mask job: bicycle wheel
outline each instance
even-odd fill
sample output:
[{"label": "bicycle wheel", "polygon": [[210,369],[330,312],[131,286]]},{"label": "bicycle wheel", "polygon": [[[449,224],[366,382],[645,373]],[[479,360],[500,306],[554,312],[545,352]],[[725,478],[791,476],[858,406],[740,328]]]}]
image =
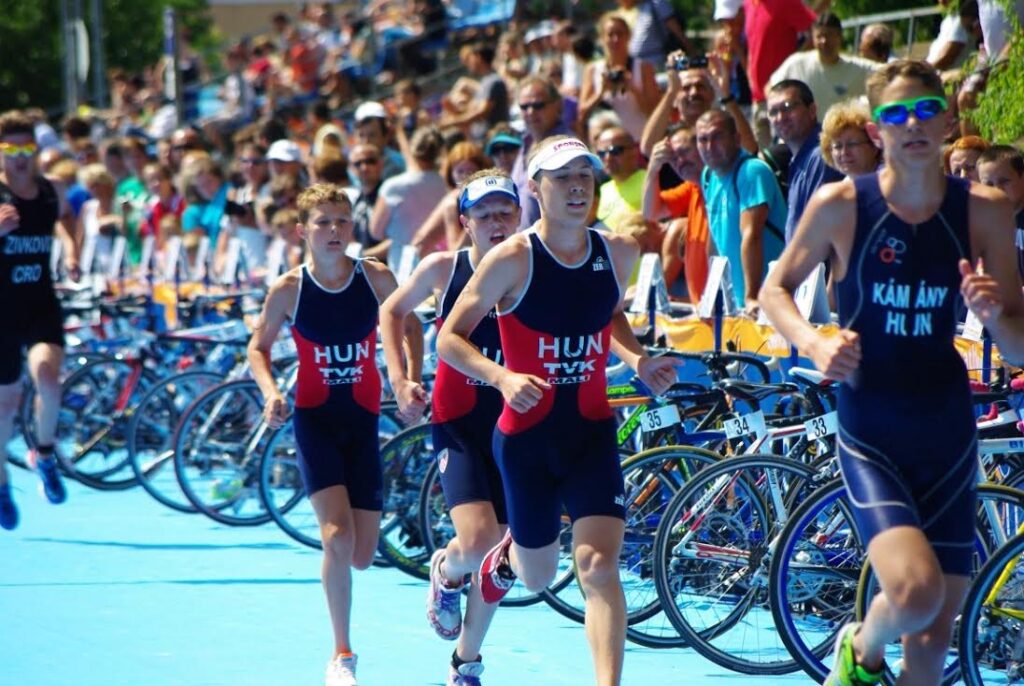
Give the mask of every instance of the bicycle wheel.
[{"label": "bicycle wheel", "polygon": [[135,407],[155,380],[153,373],[137,364],[121,359],[107,358],[88,363],[73,372],[62,384],[61,406],[57,424],[57,457],[68,475],[86,485],[99,490],[124,490],[137,484],[137,478],[132,470],[127,445],[127,427]]},{"label": "bicycle wheel", "polygon": [[957,646],[963,680],[966,686],[1019,683],[1024,675],[1021,644],[1024,633],[1024,532],[1015,536],[991,556],[981,568],[970,586],[961,613]]},{"label": "bicycle wheel", "polygon": [[[980,569],[997,546],[989,517],[993,513],[998,519],[997,525],[1003,534],[1002,540],[1006,540],[1024,521],[1024,493],[1016,489],[992,484],[983,484],[978,487],[978,524],[975,546],[975,569]],[[865,563],[861,574],[856,597],[856,616],[858,620],[864,618],[871,601],[879,590],[878,583],[869,563]],[[882,679],[883,685],[894,686],[897,676],[891,668],[902,660],[902,645],[897,641],[886,648],[886,665]],[[950,650],[947,655],[943,673],[942,686],[950,686],[960,678],[960,663],[957,653]],[[987,503],[994,504],[995,511],[986,508]]]},{"label": "bicycle wheel", "polygon": [[183,493],[196,509],[217,522],[235,526],[252,526],[267,523],[271,518],[259,496],[259,458],[265,450],[271,432],[263,420],[263,400],[257,384],[250,380],[235,380],[213,387],[195,399],[185,411],[175,430],[173,437],[175,473]]},{"label": "bicycle wheel", "polygon": [[384,505],[378,549],[381,555],[394,566],[418,579],[427,580],[429,576],[429,556],[420,526],[419,509],[420,493],[427,471],[434,460],[431,425],[419,424],[399,432],[381,448],[381,459],[384,475]]},{"label": "bicycle wheel", "polygon": [[836,479],[816,491],[796,509],[780,533],[770,567],[768,581],[772,612],[780,637],[791,655],[805,672],[819,683],[823,681],[829,670],[824,663],[831,655],[837,631],[852,619],[858,582],[865,554],[856,527],[843,482]]},{"label": "bicycle wheel", "polygon": [[133,413],[128,426],[128,451],[131,467],[140,484],[152,497],[165,506],[180,512],[193,513],[197,511],[182,492],[174,471],[172,441],[173,433],[184,410],[203,392],[223,381],[223,376],[217,372],[199,370],[175,374],[156,383],[144,395]]},{"label": "bicycle wheel", "polygon": [[[661,611],[661,604],[654,584],[653,553],[655,534],[665,509],[672,496],[695,473],[705,466],[719,461],[722,457],[713,451],[687,446],[666,446],[624,457],[622,464],[625,489],[626,526],[619,562],[619,572],[626,600],[628,624],[631,628],[630,639],[647,646],[672,647],[685,645],[682,638]],[[585,598],[577,582],[568,586],[561,593],[548,593],[544,599],[559,613],[580,623],[584,622]]]},{"label": "bicycle wheel", "polygon": [[753,455],[723,460],[700,471],[672,498],[658,527],[654,547],[656,587],[666,615],[690,647],[722,667],[748,674],[783,674],[799,669],[778,636],[769,607],[767,579],[772,547],[789,513],[813,488],[814,470],[798,462],[769,455]]},{"label": "bicycle wheel", "polygon": [[314,549],[322,549],[319,523],[310,500],[306,497],[297,462],[298,450],[292,425],[288,423],[274,431],[267,442],[267,446],[260,459],[259,474],[259,493],[264,506],[271,517],[283,531],[296,541]]}]

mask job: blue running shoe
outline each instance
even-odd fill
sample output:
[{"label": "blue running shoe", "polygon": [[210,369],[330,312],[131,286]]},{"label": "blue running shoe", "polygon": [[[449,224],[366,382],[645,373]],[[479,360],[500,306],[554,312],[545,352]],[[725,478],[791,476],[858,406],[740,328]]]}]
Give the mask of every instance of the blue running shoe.
[{"label": "blue running shoe", "polygon": [[480,677],[484,669],[482,662],[476,661],[474,662],[465,662],[457,668],[450,666],[449,679],[448,677],[447,686],[483,686]]},{"label": "blue running shoe", "polygon": [[66,490],[61,477],[58,471],[56,458],[52,456],[46,459],[41,459],[36,451],[32,451],[29,455],[29,463],[33,464],[41,480],[41,490],[49,502],[53,504],[63,503],[67,497]]},{"label": "blue running shoe", "polygon": [[0,486],[0,528],[7,530],[12,530],[17,527],[19,520],[19,514],[16,506],[12,498],[10,484],[8,483]]}]

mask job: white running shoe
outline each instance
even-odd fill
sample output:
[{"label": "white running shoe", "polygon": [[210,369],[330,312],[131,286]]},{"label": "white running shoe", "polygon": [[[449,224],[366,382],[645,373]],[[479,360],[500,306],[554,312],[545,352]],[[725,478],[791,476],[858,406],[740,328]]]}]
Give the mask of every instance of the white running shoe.
[{"label": "white running shoe", "polygon": [[463,663],[457,670],[454,666],[450,666],[449,677],[448,676],[447,686],[483,686],[479,678],[485,668],[480,661]]},{"label": "white running shoe", "polygon": [[353,654],[349,656],[337,656],[328,663],[325,676],[325,686],[358,686],[355,675],[357,662],[357,656]]},{"label": "white running shoe", "polygon": [[426,604],[428,621],[438,636],[446,640],[455,640],[460,636],[462,625],[462,617],[461,600],[463,584],[453,588],[447,585],[445,580],[441,574],[440,569],[445,557],[445,550],[439,549],[433,553],[430,565],[430,580]]}]

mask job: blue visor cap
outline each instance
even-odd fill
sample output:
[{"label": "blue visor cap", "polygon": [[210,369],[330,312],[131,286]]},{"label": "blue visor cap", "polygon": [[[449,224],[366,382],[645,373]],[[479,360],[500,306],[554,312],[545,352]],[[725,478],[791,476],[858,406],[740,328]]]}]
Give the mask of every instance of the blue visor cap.
[{"label": "blue visor cap", "polygon": [[515,185],[511,178],[498,176],[487,176],[475,179],[465,186],[459,197],[459,212],[463,213],[474,206],[486,197],[496,193],[510,198],[519,206],[519,196]]}]

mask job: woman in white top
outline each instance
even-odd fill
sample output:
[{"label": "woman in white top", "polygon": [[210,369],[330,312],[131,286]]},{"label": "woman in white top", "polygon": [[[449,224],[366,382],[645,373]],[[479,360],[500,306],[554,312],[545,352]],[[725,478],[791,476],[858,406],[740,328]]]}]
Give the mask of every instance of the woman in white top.
[{"label": "woman in white top", "polygon": [[617,113],[625,129],[636,141],[641,139],[646,121],[656,106],[660,97],[660,91],[655,80],[654,68],[647,62],[631,59],[628,52],[631,32],[625,19],[617,13],[608,13],[601,17],[598,25],[601,42],[606,56],[604,60],[598,60],[586,65],[582,82],[579,110],[579,123],[584,126],[592,111],[602,102]]},{"label": "woman in white top", "polygon": [[115,182],[112,176],[103,164],[97,163],[84,166],[79,172],[79,181],[93,198],[84,203],[78,217],[78,235],[83,237],[84,242],[82,267],[84,272],[106,272],[113,247],[113,239],[123,232],[123,217],[114,207]]}]

